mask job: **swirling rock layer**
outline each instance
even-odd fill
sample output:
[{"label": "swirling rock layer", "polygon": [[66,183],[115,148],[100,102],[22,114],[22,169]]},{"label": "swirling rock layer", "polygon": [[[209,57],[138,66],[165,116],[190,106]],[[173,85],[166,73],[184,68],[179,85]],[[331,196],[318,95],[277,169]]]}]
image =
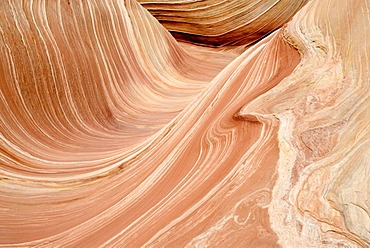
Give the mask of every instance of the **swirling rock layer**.
[{"label": "swirling rock layer", "polygon": [[294,1],[284,0],[266,0],[262,1],[256,0],[247,1],[241,0],[207,0],[199,1],[187,0],[183,1],[171,0],[137,0],[146,8],[179,40],[210,46],[248,45],[260,39],[280,27],[290,19],[308,0],[298,0]]},{"label": "swirling rock layer", "polygon": [[[248,48],[219,50],[179,42],[143,7],[134,0],[95,0],[83,1],[9,0],[0,2],[0,202],[0,246],[7,247],[370,247],[370,170],[369,81],[370,3],[366,0],[352,1],[312,0],[298,11],[306,1],[256,2],[237,10],[227,1],[204,1],[204,23],[219,23],[222,38],[213,40],[212,27],[199,31],[175,18],[184,9],[192,10],[185,23],[199,22],[192,16],[203,2],[170,1],[142,2],[153,13],[177,13],[166,17],[172,26],[185,33],[191,30],[205,45],[250,44],[273,30],[278,29]],[[212,12],[225,11],[227,18],[214,20],[208,16],[208,5]],[[254,35],[259,29],[264,31],[255,36],[239,30],[251,30]],[[271,18],[278,20],[264,29]],[[292,20],[279,29],[297,11]],[[253,19],[246,12],[259,17]],[[259,9],[251,12],[252,5]],[[236,6],[245,1],[235,1]]]}]

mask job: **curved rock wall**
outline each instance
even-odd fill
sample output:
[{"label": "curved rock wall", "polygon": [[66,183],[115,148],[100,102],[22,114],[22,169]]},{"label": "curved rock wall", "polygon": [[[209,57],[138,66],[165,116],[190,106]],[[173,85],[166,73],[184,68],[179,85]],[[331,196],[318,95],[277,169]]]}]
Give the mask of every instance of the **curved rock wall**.
[{"label": "curved rock wall", "polygon": [[297,0],[293,1],[287,0],[251,0],[247,1],[241,0],[204,0],[200,1],[188,0],[181,1],[173,0],[138,0],[141,4],[153,14],[176,38],[180,40],[207,46],[219,47],[244,45],[248,45],[260,39],[280,27],[285,23],[292,18],[295,13],[308,1],[306,0]]},{"label": "curved rock wall", "polygon": [[[142,6],[134,0],[91,0],[87,1],[63,0],[7,0],[0,3],[0,247],[366,247],[370,246],[370,179],[369,73],[370,35],[370,2],[366,0],[353,1],[311,0],[303,7],[305,1],[249,2],[262,9],[258,14],[264,21],[247,17],[251,6],[236,9],[244,1],[141,1]],[[212,38],[213,29],[188,27],[176,19],[177,11],[200,9],[202,3],[213,11],[224,10],[229,19],[219,30],[239,30],[232,35],[221,35],[219,40]],[[176,40],[165,27],[174,32],[172,26],[186,33],[186,43]],[[254,30],[265,29],[256,36],[245,35],[241,30]],[[227,49],[198,46],[199,41],[205,45],[224,45]],[[264,28],[271,18],[278,20],[268,30]],[[211,23],[206,7],[204,23]],[[190,34],[197,34],[201,40],[193,40]],[[185,23],[198,22],[192,16]],[[243,24],[238,23],[238,15],[243,16]],[[161,16],[174,21],[169,25]],[[165,28],[152,15],[156,15]]]}]

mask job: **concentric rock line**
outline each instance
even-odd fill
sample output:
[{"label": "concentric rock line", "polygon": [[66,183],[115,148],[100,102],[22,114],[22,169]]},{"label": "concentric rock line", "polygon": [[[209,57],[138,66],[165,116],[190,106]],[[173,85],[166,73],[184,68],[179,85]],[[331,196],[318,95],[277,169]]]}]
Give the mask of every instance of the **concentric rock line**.
[{"label": "concentric rock line", "polygon": [[[143,6],[134,0],[21,0],[0,1],[0,171],[0,247],[370,247],[370,179],[369,72],[370,2],[366,0],[353,1],[313,0],[300,9],[307,1],[249,1],[247,6],[244,1],[140,1]],[[175,37],[188,43],[176,40],[166,28],[175,32]],[[221,45],[225,48],[208,48],[203,46]],[[177,30],[185,35],[181,37],[176,35]]]},{"label": "concentric rock line", "polygon": [[291,18],[308,0],[297,0],[293,1],[285,0],[263,0],[265,1],[253,0],[248,1],[240,0],[214,0],[192,1],[160,0],[137,0],[147,9],[178,39],[189,42],[203,45],[216,47],[220,46],[224,47],[227,46],[248,45],[260,39],[264,36],[279,28]]}]

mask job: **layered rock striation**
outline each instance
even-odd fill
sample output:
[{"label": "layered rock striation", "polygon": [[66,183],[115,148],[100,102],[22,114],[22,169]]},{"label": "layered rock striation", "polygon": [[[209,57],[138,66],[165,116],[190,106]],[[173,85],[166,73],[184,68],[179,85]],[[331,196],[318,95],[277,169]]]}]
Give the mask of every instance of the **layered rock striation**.
[{"label": "layered rock striation", "polygon": [[283,1],[178,1],[92,0],[86,1],[42,0],[0,1],[0,156],[0,247],[370,247],[370,142],[369,109],[370,4],[369,0],[349,1],[344,0]]}]

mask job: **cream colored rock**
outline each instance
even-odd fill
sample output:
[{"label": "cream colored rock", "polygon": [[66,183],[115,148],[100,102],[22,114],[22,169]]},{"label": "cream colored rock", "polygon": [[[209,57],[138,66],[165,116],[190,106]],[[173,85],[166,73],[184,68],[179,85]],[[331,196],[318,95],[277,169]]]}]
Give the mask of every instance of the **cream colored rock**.
[{"label": "cream colored rock", "polygon": [[273,190],[272,204],[269,208],[272,227],[278,234],[280,243],[286,247],[366,247],[370,245],[369,191],[370,183],[370,155],[369,98],[369,58],[370,48],[368,43],[370,39],[369,20],[369,1],[358,1],[353,5],[346,1],[312,1],[299,12],[288,25],[285,30],[285,38],[298,49],[302,57],[301,62],[292,74],[281,82],[278,86],[244,106],[239,115],[253,115],[257,118],[276,118],[280,121],[279,138],[280,156],[278,164],[279,178]]}]

